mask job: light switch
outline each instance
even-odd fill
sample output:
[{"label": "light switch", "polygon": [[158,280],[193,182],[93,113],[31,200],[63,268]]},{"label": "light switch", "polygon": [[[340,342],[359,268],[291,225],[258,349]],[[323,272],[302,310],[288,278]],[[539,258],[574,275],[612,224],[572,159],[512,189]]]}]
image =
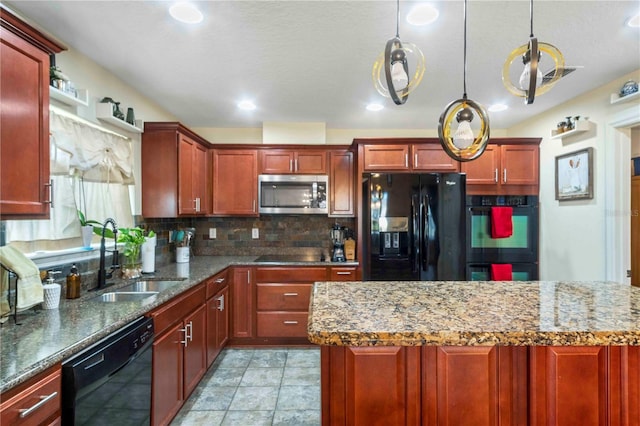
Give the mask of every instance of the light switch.
[{"label": "light switch", "polygon": [[209,238],[212,239],[216,239],[217,237],[217,232],[216,228],[209,228]]},{"label": "light switch", "polygon": [[257,228],[253,228],[252,231],[252,238],[255,239],[259,239],[259,229]]}]

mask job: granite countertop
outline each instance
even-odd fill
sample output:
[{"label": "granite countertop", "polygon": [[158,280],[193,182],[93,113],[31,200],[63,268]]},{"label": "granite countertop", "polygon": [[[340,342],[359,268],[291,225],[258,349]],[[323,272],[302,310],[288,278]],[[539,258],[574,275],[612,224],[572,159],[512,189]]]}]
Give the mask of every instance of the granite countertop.
[{"label": "granite countertop", "polygon": [[308,335],[310,342],[322,345],[365,346],[474,345],[513,345],[524,346],[547,345],[555,346],[580,345],[588,346],[607,345],[640,345],[640,288],[609,282],[473,282],[323,282],[314,284],[309,314]]},{"label": "granite countertop", "polygon": [[[59,308],[51,310],[39,310],[34,313],[19,314],[18,319],[19,325],[15,325],[12,317],[0,327],[0,392],[4,392],[69,357],[135,319],[145,314],[183,292],[230,266],[236,265],[259,266],[357,266],[359,262],[334,263],[308,257],[303,258],[287,256],[279,258],[273,257],[262,260],[256,256],[194,256],[189,263],[174,263],[161,267],[151,276],[146,275],[136,280],[121,281],[101,291],[85,292],[80,299],[68,300],[62,296]],[[146,280],[181,280],[175,286],[161,292],[153,299],[141,302],[128,302],[106,303],[94,300],[102,294],[113,291],[134,281]]]}]

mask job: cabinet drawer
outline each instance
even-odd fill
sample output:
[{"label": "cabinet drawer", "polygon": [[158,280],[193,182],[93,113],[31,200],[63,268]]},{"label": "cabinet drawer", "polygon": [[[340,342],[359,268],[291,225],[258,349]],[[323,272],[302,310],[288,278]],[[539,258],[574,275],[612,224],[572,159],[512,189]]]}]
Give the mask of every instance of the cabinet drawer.
[{"label": "cabinet drawer", "polygon": [[257,310],[301,310],[308,311],[310,296],[312,284],[257,284]]},{"label": "cabinet drawer", "polygon": [[294,282],[311,283],[318,281],[326,281],[326,267],[269,267],[271,268],[258,267],[256,270],[256,282],[261,283],[290,283]]},{"label": "cabinet drawer", "polygon": [[205,302],[206,289],[204,284],[202,283],[190,290],[185,294],[174,299],[159,307],[150,314],[154,321],[155,333],[158,335],[171,325],[183,318]]},{"label": "cabinet drawer", "polygon": [[207,280],[206,283],[206,300],[212,297],[224,287],[228,284],[228,271],[226,268],[224,271]]},{"label": "cabinet drawer", "polygon": [[59,369],[58,370],[36,382],[36,383],[13,396],[5,400],[4,394],[0,406],[0,424],[5,425],[32,425],[49,424],[53,416],[60,411],[61,403],[61,373]]},{"label": "cabinet drawer", "polygon": [[335,267],[330,269],[330,281],[357,281],[357,267]]},{"label": "cabinet drawer", "polygon": [[308,313],[296,312],[257,312],[257,331],[258,337],[307,337],[307,323]]}]

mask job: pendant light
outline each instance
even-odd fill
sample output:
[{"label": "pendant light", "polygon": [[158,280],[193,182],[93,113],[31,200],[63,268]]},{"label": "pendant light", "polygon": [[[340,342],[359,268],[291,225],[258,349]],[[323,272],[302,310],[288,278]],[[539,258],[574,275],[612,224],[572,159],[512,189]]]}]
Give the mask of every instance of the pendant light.
[{"label": "pendant light", "polygon": [[[395,104],[400,105],[405,103],[408,97],[409,93],[417,87],[421,81],[425,71],[425,64],[424,55],[418,47],[411,43],[402,43],[399,37],[399,0],[397,0],[396,23],[396,36],[387,41],[384,51],[379,55],[374,64],[372,72],[372,77],[375,89],[383,96],[392,98]],[[409,76],[409,71],[408,58],[411,57],[415,58],[416,68],[411,79]]]},{"label": "pendant light", "polygon": [[[463,97],[452,102],[446,107],[439,120],[438,131],[439,138],[443,148],[448,155],[455,160],[464,162],[474,160],[483,153],[489,140],[489,117],[483,106],[467,98],[466,78],[467,60],[467,0],[464,0],[464,60],[463,83]],[[471,125],[474,119],[477,119],[475,123],[477,127],[475,133]],[[457,129],[452,131],[454,118],[458,125]]]},{"label": "pendant light", "polygon": [[[563,76],[564,62],[564,58],[561,52],[557,48],[550,44],[538,41],[533,32],[533,0],[530,0],[530,37],[529,42],[513,50],[509,55],[504,64],[503,68],[502,77],[503,83],[509,92],[519,97],[523,97],[526,104],[533,104],[536,94],[541,95],[545,93]],[[519,79],[517,88],[511,81],[510,74],[512,63],[521,56],[524,67]],[[543,53],[554,61],[554,69],[543,76],[540,67],[540,61]]]}]

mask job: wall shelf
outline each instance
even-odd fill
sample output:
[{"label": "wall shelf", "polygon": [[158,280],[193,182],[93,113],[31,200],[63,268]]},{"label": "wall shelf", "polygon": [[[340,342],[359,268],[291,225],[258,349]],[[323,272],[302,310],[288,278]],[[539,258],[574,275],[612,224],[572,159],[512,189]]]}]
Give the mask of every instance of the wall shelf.
[{"label": "wall shelf", "polygon": [[113,103],[102,103],[98,102],[96,105],[96,118],[104,122],[108,123],[132,133],[143,133],[143,124],[142,120],[136,120],[136,125],[134,126],[123,120],[117,118],[113,116]]},{"label": "wall shelf", "polygon": [[590,122],[586,120],[579,120],[575,122],[575,128],[564,132],[559,132],[556,130],[552,130],[551,135],[551,139],[560,139],[581,133],[587,132],[590,128]]},{"label": "wall shelf", "polygon": [[62,91],[58,89],[53,86],[49,86],[50,92],[50,97],[58,101],[67,105],[74,106],[88,106],[88,90],[84,89],[77,89],[77,97],[75,97],[71,94]]},{"label": "wall shelf", "polygon": [[623,103],[628,102],[635,99],[636,100],[640,100],[640,91],[625,96],[621,96],[617,93],[615,93],[611,94],[611,98],[610,103],[613,104]]}]

